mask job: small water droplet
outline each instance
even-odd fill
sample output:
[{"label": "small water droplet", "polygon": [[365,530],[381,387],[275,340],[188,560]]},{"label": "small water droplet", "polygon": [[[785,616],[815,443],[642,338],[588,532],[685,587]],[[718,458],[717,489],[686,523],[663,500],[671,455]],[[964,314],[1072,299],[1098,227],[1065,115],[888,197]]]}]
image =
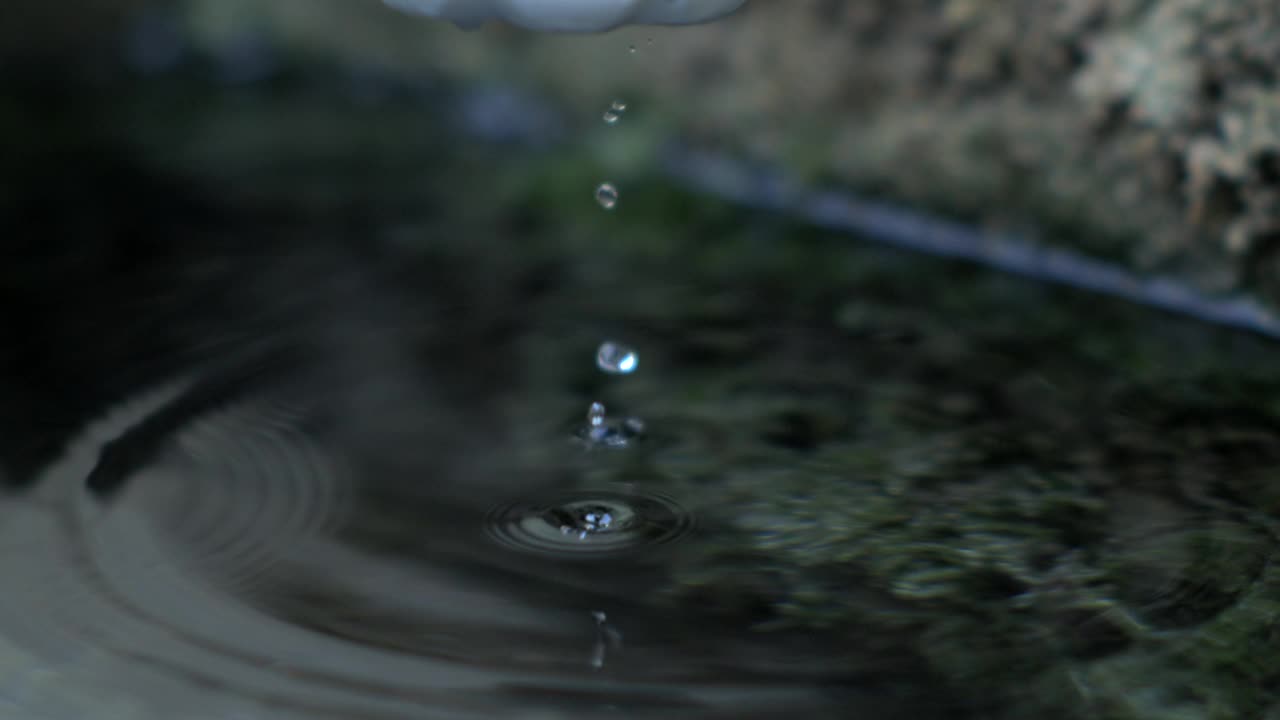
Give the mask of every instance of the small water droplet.
[{"label": "small water droplet", "polygon": [[613,209],[617,204],[619,198],[619,194],[616,188],[611,184],[606,182],[598,186],[595,192],[595,196],[597,201],[604,209],[609,210]]},{"label": "small water droplet", "polygon": [[593,402],[590,407],[587,416],[588,425],[592,427],[597,427],[602,425],[604,421],[606,413],[606,408],[601,402]]},{"label": "small water droplet", "polygon": [[606,124],[613,125],[617,123],[621,118],[622,114],[626,111],[627,107],[626,103],[621,101],[614,101],[608,109],[603,114],[603,119]]},{"label": "small water droplet", "polygon": [[630,45],[628,48],[628,53],[632,54],[636,53],[637,49],[635,45]]},{"label": "small water droplet", "polygon": [[638,355],[635,350],[625,345],[611,341],[606,341],[600,345],[597,351],[596,360],[598,368],[609,374],[630,374],[638,368]]}]

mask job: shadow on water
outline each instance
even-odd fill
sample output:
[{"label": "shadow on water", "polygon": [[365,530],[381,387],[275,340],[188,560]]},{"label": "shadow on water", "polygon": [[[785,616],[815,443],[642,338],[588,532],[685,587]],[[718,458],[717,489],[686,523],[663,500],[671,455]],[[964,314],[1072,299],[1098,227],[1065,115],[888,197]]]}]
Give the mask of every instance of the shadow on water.
[{"label": "shadow on water", "polygon": [[[0,710],[34,718],[564,718],[591,717],[774,718],[1152,717],[1206,706],[1239,708],[1241,718],[1274,707],[1275,508],[1280,392],[1270,373],[1273,349],[1259,340],[945,262],[861,247],[769,217],[695,199],[638,177],[615,214],[591,205],[592,170],[580,156],[462,143],[431,124],[436,111],[419,100],[353,103],[300,82],[268,96],[191,82],[140,86],[73,111],[102,113],[95,134],[57,133],[8,160],[4,234],[12,239],[0,289],[0,322],[7,330],[0,449],[7,492],[0,499]],[[644,419],[646,431],[625,449],[586,448],[574,438],[591,401]],[[636,374],[611,378],[593,367],[596,345],[624,336],[644,357]],[[70,110],[47,98],[23,106],[29,131]]]}]

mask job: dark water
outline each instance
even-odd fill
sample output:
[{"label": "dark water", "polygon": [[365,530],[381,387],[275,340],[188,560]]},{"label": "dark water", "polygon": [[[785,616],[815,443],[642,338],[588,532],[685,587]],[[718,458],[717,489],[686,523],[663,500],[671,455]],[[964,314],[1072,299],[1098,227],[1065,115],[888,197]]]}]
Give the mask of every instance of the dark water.
[{"label": "dark water", "polygon": [[[1280,405],[1274,346],[1255,338],[954,263],[863,247],[849,239],[677,192],[655,174],[627,179],[618,211],[603,213],[590,199],[599,171],[580,151],[487,145],[445,132],[439,105],[414,95],[359,102],[305,78],[282,79],[270,92],[191,79],[20,97],[7,111],[24,142],[5,162],[1,464],[7,489],[0,502],[0,716],[28,718],[777,718],[1030,718],[1263,717],[1279,711],[1275,556]],[[626,449],[589,448],[574,439],[593,400],[646,424]],[[640,349],[635,374],[609,377],[594,366],[596,344],[615,337]],[[619,519],[615,535],[555,532],[580,520],[582,507]],[[520,538],[551,528],[532,549]]]}]

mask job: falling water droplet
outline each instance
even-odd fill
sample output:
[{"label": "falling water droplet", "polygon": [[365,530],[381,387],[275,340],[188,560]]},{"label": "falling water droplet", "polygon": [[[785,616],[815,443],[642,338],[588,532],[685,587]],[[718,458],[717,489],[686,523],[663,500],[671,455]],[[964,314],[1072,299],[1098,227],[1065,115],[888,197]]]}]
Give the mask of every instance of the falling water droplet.
[{"label": "falling water droplet", "polygon": [[606,341],[600,345],[597,351],[596,360],[599,369],[610,374],[630,374],[638,368],[638,355],[635,350],[625,345],[611,341]]},{"label": "falling water droplet", "polygon": [[613,125],[617,123],[627,108],[626,103],[621,101],[614,101],[608,109],[603,114],[603,118],[606,124]]},{"label": "falling water droplet", "polygon": [[611,184],[606,182],[598,186],[595,192],[595,196],[597,201],[604,209],[609,210],[613,209],[617,204],[619,198],[619,194],[616,188]]}]

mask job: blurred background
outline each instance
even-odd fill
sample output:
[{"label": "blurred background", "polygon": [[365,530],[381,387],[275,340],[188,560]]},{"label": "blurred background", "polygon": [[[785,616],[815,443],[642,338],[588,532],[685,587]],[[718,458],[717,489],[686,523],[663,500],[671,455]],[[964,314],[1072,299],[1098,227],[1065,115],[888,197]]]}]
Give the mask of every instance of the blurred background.
[{"label": "blurred background", "polygon": [[1261,1],[759,0],[707,26],[625,28],[601,35],[541,35],[498,24],[471,32],[364,0],[15,0],[0,15],[0,258],[0,718],[776,718],[1280,718],[1280,576],[1276,575],[1280,393],[1274,366],[1280,215],[1280,11]]},{"label": "blurred background", "polygon": [[1245,286],[1270,295],[1272,237],[1276,232],[1277,54],[1271,31],[1275,10],[1265,2],[1099,2],[1007,3],[961,0],[896,3],[758,3],[730,18],[702,28],[655,32],[635,27],[604,35],[554,39],[495,27],[475,34],[393,12],[376,2],[88,2],[54,8],[28,2],[15,6],[5,31],[6,66],[14,72],[37,63],[43,71],[103,83],[126,68],[142,76],[202,62],[218,66],[222,78],[265,81],[301,64],[325,64],[344,76],[350,93],[377,95],[375,75],[421,84],[428,80],[520,86],[558,103],[575,121],[598,111],[602,94],[651,101],[641,122],[674,126],[758,158],[780,163],[805,180],[825,180],[990,226],[1026,232],[1141,267],[1181,273],[1215,292]]}]

